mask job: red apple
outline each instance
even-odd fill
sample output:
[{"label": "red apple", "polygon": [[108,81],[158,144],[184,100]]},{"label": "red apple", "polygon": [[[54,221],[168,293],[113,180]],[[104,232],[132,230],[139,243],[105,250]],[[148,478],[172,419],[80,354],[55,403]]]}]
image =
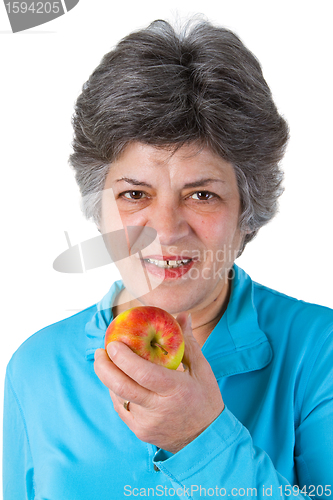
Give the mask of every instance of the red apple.
[{"label": "red apple", "polygon": [[184,351],[184,341],[182,331],[178,323],[173,316],[163,309],[151,306],[140,306],[131,308],[119,314],[110,324],[107,329],[105,337],[105,350],[111,341],[119,341],[124,343],[132,349],[136,354],[145,359],[174,370],[178,367],[182,360]]}]

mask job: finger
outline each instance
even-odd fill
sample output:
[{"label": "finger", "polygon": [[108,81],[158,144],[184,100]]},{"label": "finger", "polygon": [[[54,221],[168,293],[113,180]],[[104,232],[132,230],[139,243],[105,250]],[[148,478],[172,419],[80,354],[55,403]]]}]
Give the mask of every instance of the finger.
[{"label": "finger", "polygon": [[205,360],[200,347],[194,336],[193,336],[191,320],[191,315],[186,315],[186,313],[181,313],[177,315],[176,319],[179,323],[182,329],[185,343],[185,347],[184,354],[182,362],[185,366],[189,368],[190,372],[199,370],[202,364],[202,361]]},{"label": "finger", "polygon": [[123,408],[124,409],[123,405],[125,400],[120,400],[118,396],[111,390],[109,390],[110,396],[111,399],[115,410],[118,414],[122,413]]},{"label": "finger", "polygon": [[164,395],[171,393],[179,381],[177,377],[181,373],[156,364],[142,358],[132,351],[128,346],[121,342],[112,341],[108,344],[107,351],[114,364],[122,370],[126,374],[144,388],[157,394]]},{"label": "finger", "polygon": [[95,354],[95,361],[94,366],[96,374],[105,385],[115,394],[121,399],[130,401],[142,406],[147,407],[151,406],[152,393],[144,387],[141,386],[120,369],[112,362],[104,349],[98,349]]},{"label": "finger", "polygon": [[126,411],[126,414],[132,412],[133,412],[134,409],[136,405],[133,401],[130,401],[131,406],[128,411],[125,407],[125,403],[129,401],[130,400],[121,399],[114,393],[110,390],[109,389],[110,396],[115,410],[121,417]]}]

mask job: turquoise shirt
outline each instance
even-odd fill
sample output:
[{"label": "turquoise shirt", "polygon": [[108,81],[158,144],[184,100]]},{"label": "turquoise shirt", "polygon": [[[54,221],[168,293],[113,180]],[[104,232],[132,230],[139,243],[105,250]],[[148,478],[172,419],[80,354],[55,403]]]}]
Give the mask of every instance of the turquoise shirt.
[{"label": "turquoise shirt", "polygon": [[114,411],[108,390],[94,373],[93,362],[95,349],[103,346],[105,331],[112,318],[111,307],[123,284],[117,281],[101,302],[71,317],[43,329],[25,341],[13,356],[7,368],[5,387],[4,422],[4,500],[106,500],[138,497],[211,498],[229,497],[294,498],[298,496],[297,484],[309,497],[328,498],[333,487],[333,313],[331,309],[298,301],[253,282],[245,272],[234,265],[235,274],[230,301],[226,311],[201,350],[214,371],[226,406],[220,416],[196,439],[174,455],[138,439]]}]

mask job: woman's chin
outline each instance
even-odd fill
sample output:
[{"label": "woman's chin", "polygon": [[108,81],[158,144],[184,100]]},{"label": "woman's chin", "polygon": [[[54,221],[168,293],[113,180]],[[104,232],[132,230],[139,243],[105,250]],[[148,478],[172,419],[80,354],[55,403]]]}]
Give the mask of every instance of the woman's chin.
[{"label": "woman's chin", "polygon": [[205,294],[201,288],[201,293],[198,294],[198,291],[190,290],[185,287],[177,289],[176,287],[172,288],[163,284],[148,293],[143,295],[138,298],[138,305],[147,305],[161,308],[174,315],[178,314],[180,312],[187,311],[202,307],[206,301],[209,291],[207,290]]},{"label": "woman's chin", "polygon": [[[223,280],[216,278],[209,268],[202,270],[199,263],[192,262],[184,268],[174,269],[168,270],[162,274],[154,268],[158,267],[147,264],[144,268],[140,267],[140,274],[138,271],[138,266],[126,269],[122,275],[125,287],[131,296],[131,304],[138,305],[143,304],[162,308],[172,314],[176,314],[180,312],[185,311],[200,309],[206,306],[208,302],[214,300],[221,291],[223,287]],[[142,268],[146,272],[142,276]]]}]

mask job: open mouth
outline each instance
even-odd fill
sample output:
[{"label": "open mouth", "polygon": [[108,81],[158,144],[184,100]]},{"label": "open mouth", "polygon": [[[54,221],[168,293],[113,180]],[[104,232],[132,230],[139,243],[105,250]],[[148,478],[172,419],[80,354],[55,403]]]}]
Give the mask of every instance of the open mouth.
[{"label": "open mouth", "polygon": [[159,260],[151,258],[144,259],[145,262],[152,264],[160,268],[165,269],[171,269],[175,268],[189,264],[192,260],[192,259],[170,260]]},{"label": "open mouth", "polygon": [[163,256],[151,256],[143,259],[143,263],[147,271],[163,280],[174,280],[180,278],[188,272],[195,263],[195,259],[188,257],[184,258]]}]

